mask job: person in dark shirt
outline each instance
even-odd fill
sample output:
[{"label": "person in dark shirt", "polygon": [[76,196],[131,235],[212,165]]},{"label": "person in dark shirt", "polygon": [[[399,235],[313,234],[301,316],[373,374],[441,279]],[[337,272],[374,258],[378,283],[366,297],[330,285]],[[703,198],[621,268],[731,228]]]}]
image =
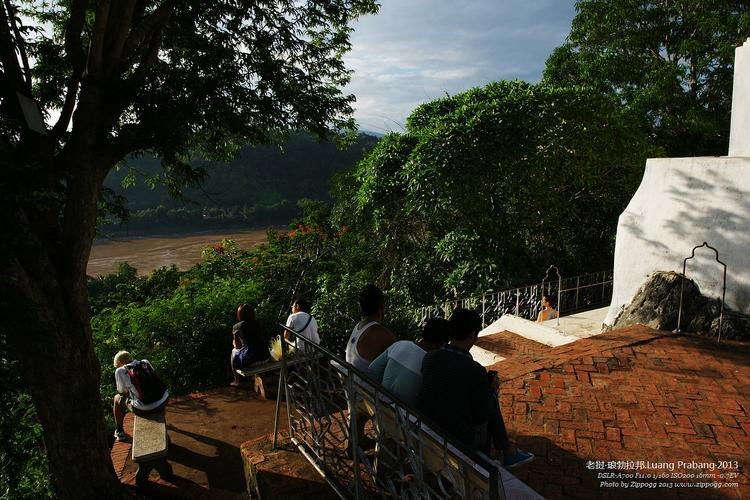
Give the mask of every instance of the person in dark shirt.
[{"label": "person in dark shirt", "polygon": [[533,460],[534,456],[513,446],[508,439],[497,399],[496,386],[491,386],[487,371],[478,362],[474,361],[469,351],[474,344],[481,327],[481,319],[476,312],[461,308],[454,310],[449,321],[451,328],[451,341],[440,349],[426,354],[422,364],[423,385],[419,395],[420,407],[425,415],[433,420],[452,436],[476,450],[488,452],[491,440],[503,455],[503,465],[509,468]]},{"label": "person in dark shirt", "polygon": [[254,364],[267,361],[270,356],[265,337],[264,338],[260,323],[255,318],[255,311],[253,306],[249,304],[241,304],[237,310],[237,318],[238,322],[232,327],[233,347],[230,359],[230,363],[234,379],[230,385],[239,387],[240,383],[239,377],[236,370],[242,368],[247,368]]}]

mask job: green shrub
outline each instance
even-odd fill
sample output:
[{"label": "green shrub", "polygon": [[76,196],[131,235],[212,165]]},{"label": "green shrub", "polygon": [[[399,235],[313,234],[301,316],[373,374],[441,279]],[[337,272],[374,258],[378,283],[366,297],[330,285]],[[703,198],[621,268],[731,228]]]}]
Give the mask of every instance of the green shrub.
[{"label": "green shrub", "polygon": [[53,494],[47,459],[43,442],[41,425],[38,421],[30,396],[24,389],[24,384],[17,362],[9,358],[4,334],[0,334],[0,392],[2,396],[0,400],[0,471],[0,500],[28,499],[32,500],[53,498]]}]

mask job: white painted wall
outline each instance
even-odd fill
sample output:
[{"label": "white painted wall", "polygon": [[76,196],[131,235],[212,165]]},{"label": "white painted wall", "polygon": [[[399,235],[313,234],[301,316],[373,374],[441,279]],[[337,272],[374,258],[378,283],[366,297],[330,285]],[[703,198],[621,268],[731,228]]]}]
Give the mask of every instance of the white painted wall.
[{"label": "white painted wall", "polygon": [[737,156],[750,157],[750,37],[744,45],[737,48],[735,53],[734,84],[733,91],[729,156],[733,157]]},{"label": "white painted wall", "polygon": [[[613,299],[604,324],[611,325],[621,310],[629,303],[650,274],[656,271],[682,271],[683,259],[691,254],[692,248],[706,241],[719,251],[720,257],[727,265],[727,286],[726,301],[731,308],[750,314],[750,157],[649,159],[640,187],[619,219],[615,251]],[[688,261],[687,277],[696,280],[704,294],[721,297],[722,266],[715,262],[713,252],[704,248],[699,250],[695,259]],[[746,105],[747,116],[750,121],[750,98]],[[750,128],[739,131],[750,135]],[[750,55],[750,44],[745,48]],[[750,72],[746,81],[750,82]]]}]

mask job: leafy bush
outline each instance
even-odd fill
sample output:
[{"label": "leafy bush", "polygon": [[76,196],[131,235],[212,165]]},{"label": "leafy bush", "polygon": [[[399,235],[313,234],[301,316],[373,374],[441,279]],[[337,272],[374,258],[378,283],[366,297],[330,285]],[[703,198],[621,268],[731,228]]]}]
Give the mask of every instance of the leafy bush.
[{"label": "leafy bush", "polygon": [[623,109],[615,98],[584,87],[559,87],[502,81],[422,105],[409,116],[405,134],[388,134],[355,168],[338,177],[334,221],[359,235],[359,244],[377,264],[380,282],[419,303],[501,289],[539,279],[547,265],[555,264],[568,275],[610,266],[617,219],[638,185],[646,159],[653,151],[637,117]]},{"label": "leafy bush", "polygon": [[52,486],[43,442],[41,425],[38,421],[34,407],[29,395],[25,390],[18,363],[9,357],[4,334],[0,333],[0,391],[3,396],[0,400],[0,464],[0,500],[28,499],[32,500],[53,498]]}]

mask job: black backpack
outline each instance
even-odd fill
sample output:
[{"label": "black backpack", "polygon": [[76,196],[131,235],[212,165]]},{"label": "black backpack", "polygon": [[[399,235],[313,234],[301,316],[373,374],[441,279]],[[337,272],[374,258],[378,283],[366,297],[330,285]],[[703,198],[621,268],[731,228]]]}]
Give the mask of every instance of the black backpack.
[{"label": "black backpack", "polygon": [[153,403],[159,400],[163,397],[166,390],[166,386],[158,377],[150,364],[137,360],[125,365],[135,392],[135,397],[142,403],[146,405]]}]

